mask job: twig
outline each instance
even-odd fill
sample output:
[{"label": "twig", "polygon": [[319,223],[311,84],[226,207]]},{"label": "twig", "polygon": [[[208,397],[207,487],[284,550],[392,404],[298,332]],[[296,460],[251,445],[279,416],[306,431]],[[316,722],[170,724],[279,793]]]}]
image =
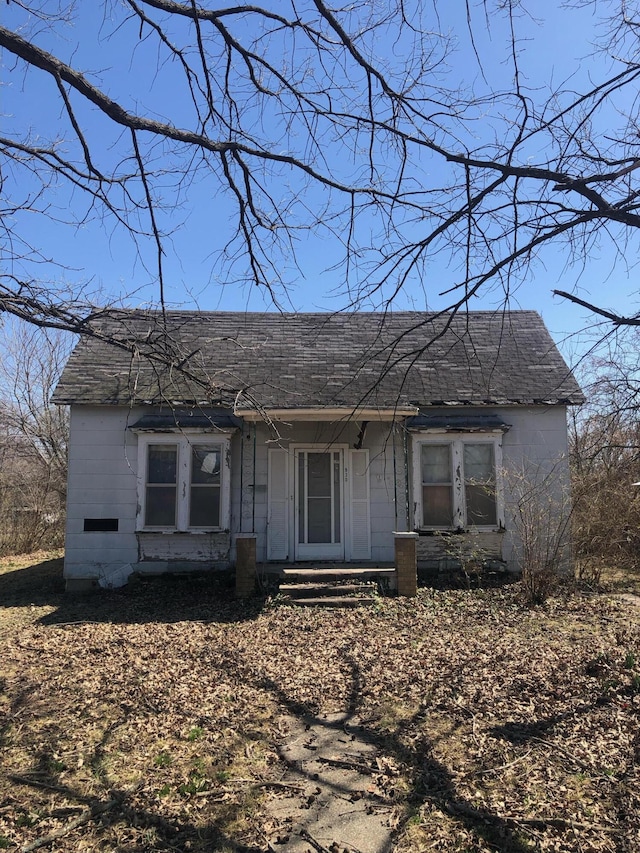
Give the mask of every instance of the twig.
[{"label": "twig", "polygon": [[362,853],[361,849],[354,846],[348,843],[341,841],[340,843],[340,847],[343,848],[342,853]]},{"label": "twig", "polygon": [[338,759],[319,757],[314,760],[341,768],[357,770],[368,775],[372,775],[376,771],[368,765],[363,763]]},{"label": "twig", "polygon": [[208,790],[198,791],[189,795],[194,798],[209,798],[210,802],[225,802],[230,796],[230,792],[226,791],[221,795],[216,790],[206,789]]},{"label": "twig", "polygon": [[598,773],[588,764],[578,758],[572,753],[557,743],[553,743],[540,737],[533,736],[529,739],[547,747],[555,752],[559,752],[563,754],[567,760],[571,762],[574,766],[587,773],[594,779],[598,778],[610,781],[609,777]]},{"label": "twig", "polygon": [[232,779],[229,779],[223,789],[227,791],[232,790],[237,790],[237,788],[232,786],[244,785],[248,785],[252,788],[258,788],[271,787],[303,791],[304,788],[296,784],[288,783],[280,781],[259,781],[249,778],[236,778]]},{"label": "twig", "polygon": [[304,791],[304,787],[298,785],[282,782],[273,781],[269,782],[262,782],[253,784],[251,787],[255,789],[262,788],[272,788],[302,792]]},{"label": "twig", "polygon": [[112,800],[106,803],[96,805],[84,811],[81,815],[58,830],[40,838],[27,845],[22,848],[22,853],[28,853],[50,844],[82,825],[95,818],[119,804],[121,800]]},{"label": "twig", "polygon": [[314,838],[306,829],[300,829],[300,837],[309,842],[315,849],[319,853],[331,853],[331,851]]},{"label": "twig", "polygon": [[295,792],[304,793],[304,787],[293,784],[275,781],[254,782],[248,780],[234,780],[237,782],[245,782],[247,786],[232,786],[226,785],[219,789],[212,790],[210,789],[197,792],[191,795],[194,797],[212,797],[218,794],[222,791],[223,795],[218,797],[214,802],[221,802],[231,794],[241,792],[245,790],[253,791],[265,788],[272,788],[295,791]]},{"label": "twig", "polygon": [[79,812],[82,812],[83,810],[82,806],[69,806],[55,809],[49,813],[49,817],[57,818],[61,818],[68,817]]},{"label": "twig", "polygon": [[455,815],[464,815],[480,821],[501,822],[513,825],[525,825],[538,828],[552,827],[559,829],[574,829],[610,832],[616,831],[614,827],[609,827],[599,824],[587,823],[561,818],[528,818],[519,816],[494,814],[484,812],[462,803],[455,803],[451,801],[439,801],[435,799],[430,799],[433,803],[449,813]]},{"label": "twig", "polygon": [[467,775],[474,776],[483,776],[492,773],[496,773],[512,767],[518,763],[526,759],[531,754],[533,750],[529,750],[526,754],[520,756],[514,760],[505,764],[473,773]]},{"label": "twig", "polygon": [[18,774],[10,774],[6,777],[16,783],[58,792],[62,794],[85,802],[89,802],[90,798],[71,792],[68,788],[39,780],[31,777]]}]

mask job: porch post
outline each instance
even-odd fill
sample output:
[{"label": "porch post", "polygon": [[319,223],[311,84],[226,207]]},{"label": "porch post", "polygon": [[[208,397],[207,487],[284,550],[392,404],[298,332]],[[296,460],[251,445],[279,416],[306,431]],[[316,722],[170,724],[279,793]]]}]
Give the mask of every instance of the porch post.
[{"label": "porch post", "polygon": [[417,595],[417,546],[418,534],[414,532],[394,532],[395,546],[395,562],[397,594],[401,596],[412,597]]},{"label": "porch post", "polygon": [[250,534],[238,534],[236,540],[236,578],[235,591],[236,597],[243,598],[247,598],[254,594],[256,585],[256,535],[252,533]]}]

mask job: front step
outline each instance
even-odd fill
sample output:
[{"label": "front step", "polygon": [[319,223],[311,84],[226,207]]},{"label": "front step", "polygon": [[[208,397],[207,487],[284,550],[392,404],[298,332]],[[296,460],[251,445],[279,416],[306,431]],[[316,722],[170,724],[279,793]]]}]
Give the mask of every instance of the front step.
[{"label": "front step", "polygon": [[377,589],[375,585],[370,583],[361,583],[357,584],[335,582],[337,583],[289,583],[280,585],[279,591],[288,603],[296,604],[300,606],[347,607],[354,607],[368,605],[374,603],[376,596]]},{"label": "front step", "polygon": [[359,607],[374,604],[379,588],[388,589],[394,573],[393,569],[370,567],[348,568],[339,566],[319,568],[299,567],[287,567],[280,570],[279,592],[288,603],[301,606],[332,607]]},{"label": "front step", "polygon": [[302,607],[345,608],[355,608],[369,606],[375,603],[375,597],[340,597],[331,595],[329,596],[315,598],[305,597],[288,599],[287,603],[295,606]]},{"label": "front step", "polygon": [[343,595],[341,596],[357,595],[361,594],[368,595],[376,591],[375,585],[363,583],[358,584],[346,583],[288,583],[279,585],[279,591],[281,594],[292,595],[299,597],[312,597],[320,595],[335,596]]},{"label": "front step", "polygon": [[298,566],[280,568],[277,572],[278,576],[284,580],[303,583],[320,581],[324,583],[373,582],[384,588],[392,586],[395,579],[395,568],[366,567],[350,568],[332,567],[314,568]]}]

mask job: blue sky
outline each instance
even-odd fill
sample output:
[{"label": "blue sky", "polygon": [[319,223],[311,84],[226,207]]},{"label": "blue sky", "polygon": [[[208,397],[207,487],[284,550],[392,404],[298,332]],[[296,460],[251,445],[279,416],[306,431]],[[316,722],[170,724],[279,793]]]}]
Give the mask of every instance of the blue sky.
[{"label": "blue sky", "polygon": [[[58,287],[85,285],[98,301],[124,300],[129,306],[155,301],[153,245],[146,241],[141,252],[111,220],[103,220],[64,185],[48,189],[47,204],[54,217],[23,211],[16,219],[32,246],[42,252],[41,277]],[[164,222],[173,229],[165,261],[169,306],[229,310],[262,310],[272,307],[264,292],[234,281],[215,261],[229,234],[230,200],[211,191],[215,185],[203,179],[200,171],[179,195],[180,204]],[[560,245],[543,249],[527,279],[513,282],[509,307],[539,310],[566,357],[573,361],[589,346],[592,334],[582,335],[581,330],[593,327],[593,319],[586,311],[552,295],[553,288],[574,291],[583,298],[623,314],[640,311],[634,256],[625,265],[605,241],[591,250],[583,268],[567,269],[567,247]],[[131,51],[130,32],[102,19],[102,3],[82,4],[77,22],[51,31],[43,24],[35,38],[38,44],[72,61],[132,108],[144,99],[144,110],[170,119],[179,126],[189,119],[174,85],[170,65],[158,67],[154,53],[143,40]],[[565,11],[549,0],[537,0],[534,19],[523,14],[519,21],[519,56],[528,85],[541,91],[564,81],[577,91],[610,68],[607,58],[593,58],[592,45],[600,26],[591,6]],[[424,14],[439,33],[450,34],[454,48],[449,64],[450,78],[475,89],[508,87],[511,72],[505,51],[507,31],[501,18],[492,19],[489,33],[483,25],[483,4],[472,6],[477,57],[471,44],[464,2],[454,0],[438,5],[438,19],[426,5]],[[299,263],[285,270],[291,286],[280,302],[285,310],[336,310],[344,305],[340,279],[332,268],[340,248],[325,236],[315,237],[302,231],[295,237]],[[31,69],[26,75],[5,56],[2,73],[4,123],[9,131],[29,128],[34,136],[51,134],[60,122],[60,108],[52,82],[42,73]],[[413,280],[394,302],[396,309],[439,309],[444,303],[439,291],[449,272],[441,255],[428,265],[428,274]],[[114,139],[103,132],[101,121],[90,109],[80,113],[94,144],[108,157]],[[469,307],[490,310],[501,304],[502,292],[489,290]],[[24,13],[13,4],[3,9],[3,25],[10,27],[24,22]],[[322,204],[322,193],[316,190],[308,195],[308,205]],[[96,33],[101,34],[101,49],[96,53]],[[52,9],[58,5],[46,0],[40,6]],[[597,9],[606,12],[610,4],[601,1]],[[87,216],[80,224],[77,219],[86,208]],[[380,44],[382,57],[389,46]],[[24,186],[25,198],[31,188]]]}]

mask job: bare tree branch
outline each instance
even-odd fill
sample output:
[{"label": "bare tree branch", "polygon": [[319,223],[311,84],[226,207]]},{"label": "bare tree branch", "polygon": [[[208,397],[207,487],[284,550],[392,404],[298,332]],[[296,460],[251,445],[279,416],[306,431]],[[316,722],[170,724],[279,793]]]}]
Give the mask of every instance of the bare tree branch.
[{"label": "bare tree branch", "polygon": [[636,316],[632,317],[621,316],[606,310],[565,291],[558,290],[554,290],[553,293],[575,304],[585,308],[597,315],[605,318],[609,320],[616,326],[640,326],[640,317]]},{"label": "bare tree branch", "polygon": [[[222,205],[229,214],[226,231],[213,235],[213,267],[195,287],[204,287],[211,275],[259,287],[274,306],[293,303],[290,288],[305,267],[297,247],[310,239],[327,248],[343,307],[389,307],[424,287],[442,310],[458,311],[490,288],[498,288],[506,300],[549,246],[565,245],[568,263],[586,264],[595,241],[609,244],[621,259],[634,254],[625,247],[640,234],[640,139],[637,119],[638,31],[635,14],[610,12],[610,32],[600,46],[609,53],[610,67],[598,66],[589,82],[576,89],[527,78],[521,15],[527,4],[483,3],[483,19],[468,5],[460,37],[470,39],[469,61],[481,71],[473,87],[454,75],[453,42],[437,9],[409,2],[337,4],[323,0],[305,3],[202,5],[193,0],[128,0],[105,14],[99,33],[86,16],[99,73],[82,67],[73,46],[48,38],[73,14],[84,20],[84,6],[57,14],[36,6],[19,14],[14,3],[0,28],[0,44],[14,80],[28,93],[31,86],[54,84],[52,98],[59,103],[59,123],[49,129],[9,122],[1,139],[5,252],[0,309],[42,326],[99,334],[100,309],[89,300],[56,291],[41,273],[50,262],[70,271],[69,259],[41,251],[20,214],[37,215],[74,226],[97,221],[129,237],[163,308],[172,286],[167,274],[173,238],[180,233],[174,211],[195,215],[189,204],[191,189],[205,183],[211,206],[202,216]],[[148,62],[153,51],[156,75],[171,82],[171,97],[158,100],[158,91],[138,89],[135,71],[138,55]],[[601,309],[598,297],[587,301],[557,293],[617,326],[639,324],[636,317]],[[492,83],[494,58],[483,45],[496,28],[504,47],[500,88]],[[121,67],[122,43],[130,46],[131,72]],[[437,287],[427,283],[435,262]]]}]

